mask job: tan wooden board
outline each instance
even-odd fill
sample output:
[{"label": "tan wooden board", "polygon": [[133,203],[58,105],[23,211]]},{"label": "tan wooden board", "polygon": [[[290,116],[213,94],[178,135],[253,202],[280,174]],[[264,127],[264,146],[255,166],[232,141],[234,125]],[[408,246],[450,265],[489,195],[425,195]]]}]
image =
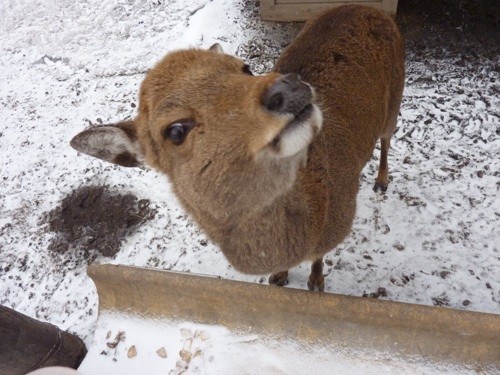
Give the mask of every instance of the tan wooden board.
[{"label": "tan wooden board", "polygon": [[354,4],[371,6],[386,11],[394,16],[397,11],[398,0],[356,0],[352,1],[338,0],[260,0],[261,19],[269,21],[300,22],[308,19],[312,16],[326,9],[338,6],[350,4]]}]

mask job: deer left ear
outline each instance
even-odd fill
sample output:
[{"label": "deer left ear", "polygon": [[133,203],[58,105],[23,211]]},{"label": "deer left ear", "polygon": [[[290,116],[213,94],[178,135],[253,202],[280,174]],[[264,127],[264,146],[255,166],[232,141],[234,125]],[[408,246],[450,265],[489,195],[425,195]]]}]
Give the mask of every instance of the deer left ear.
[{"label": "deer left ear", "polygon": [[130,167],[135,167],[143,165],[143,153],[139,144],[133,120],[111,125],[96,126],[88,129],[78,134],[70,141],[70,145],[76,150],[83,153],[121,166]]},{"label": "deer left ear", "polygon": [[211,51],[213,51],[219,53],[224,53],[222,47],[219,43],[216,43],[212,45],[209,49]]}]

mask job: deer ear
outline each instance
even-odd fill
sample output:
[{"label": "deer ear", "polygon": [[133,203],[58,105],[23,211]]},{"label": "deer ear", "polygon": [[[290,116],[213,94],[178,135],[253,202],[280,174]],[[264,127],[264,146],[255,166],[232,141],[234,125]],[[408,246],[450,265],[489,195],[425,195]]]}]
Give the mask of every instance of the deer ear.
[{"label": "deer ear", "polygon": [[219,43],[216,43],[212,45],[209,49],[211,51],[213,51],[219,53],[224,53],[222,47]]},{"label": "deer ear", "polygon": [[85,154],[116,164],[127,167],[135,167],[143,165],[143,154],[137,138],[137,133],[134,127],[134,121],[128,121],[112,125],[94,126],[78,134],[70,141],[70,145],[76,150]]}]

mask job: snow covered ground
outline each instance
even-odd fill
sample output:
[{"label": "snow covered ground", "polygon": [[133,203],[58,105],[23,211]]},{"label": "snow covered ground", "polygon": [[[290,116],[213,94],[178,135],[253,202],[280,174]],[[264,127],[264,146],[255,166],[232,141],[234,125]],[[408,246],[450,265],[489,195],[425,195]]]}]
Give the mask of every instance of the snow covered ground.
[{"label": "snow covered ground", "polygon": [[[169,50],[188,46],[207,47],[217,41],[228,51],[246,59],[256,72],[268,71],[279,52],[299,29],[298,25],[260,22],[253,0],[176,0],[42,1],[1,0],[0,7],[0,161],[0,303],[78,334],[90,344],[97,314],[97,295],[85,272],[88,262],[116,263],[205,274],[254,282],[267,282],[267,276],[245,276],[232,269],[219,251],[186,215],[171,192],[167,179],[147,169],[123,169],[76,153],[69,145],[70,138],[90,124],[114,122],[136,115],[137,91],[146,71]],[[350,237],[325,257],[326,292],[360,296],[372,293],[391,300],[500,313],[500,199],[498,193],[500,184],[499,55],[483,56],[449,53],[444,49],[434,55],[408,51],[407,80],[398,128],[393,141],[389,163],[392,181],[385,196],[371,191],[375,177],[378,152],[364,170],[358,202],[358,214]],[[84,250],[72,243],[61,251],[50,250],[60,234],[53,232],[48,216],[81,186],[102,185],[113,194],[130,194],[148,203],[155,216],[129,232],[112,258]],[[305,289],[310,265],[304,264],[291,271],[289,287]]]}]

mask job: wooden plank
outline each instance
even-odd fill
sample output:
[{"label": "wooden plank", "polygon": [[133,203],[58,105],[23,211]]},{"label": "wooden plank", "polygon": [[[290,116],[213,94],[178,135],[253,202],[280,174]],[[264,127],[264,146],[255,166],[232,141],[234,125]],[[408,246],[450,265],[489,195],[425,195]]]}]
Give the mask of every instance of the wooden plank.
[{"label": "wooden plank", "polygon": [[261,18],[267,21],[298,22],[305,21],[318,13],[327,9],[343,5],[354,4],[370,6],[386,11],[395,17],[398,0],[353,0],[349,1],[335,0],[261,0],[260,4]]},{"label": "wooden plank", "polygon": [[366,2],[373,3],[382,3],[382,0],[366,1],[368,0],[352,0],[348,1],[344,0],[274,0],[275,4],[324,4],[322,3],[331,4],[329,5],[334,4],[334,5],[339,3],[344,4],[348,3],[351,4],[368,3]]},{"label": "wooden plank", "polygon": [[394,15],[394,17],[397,12],[398,0],[382,0],[382,9]]}]

